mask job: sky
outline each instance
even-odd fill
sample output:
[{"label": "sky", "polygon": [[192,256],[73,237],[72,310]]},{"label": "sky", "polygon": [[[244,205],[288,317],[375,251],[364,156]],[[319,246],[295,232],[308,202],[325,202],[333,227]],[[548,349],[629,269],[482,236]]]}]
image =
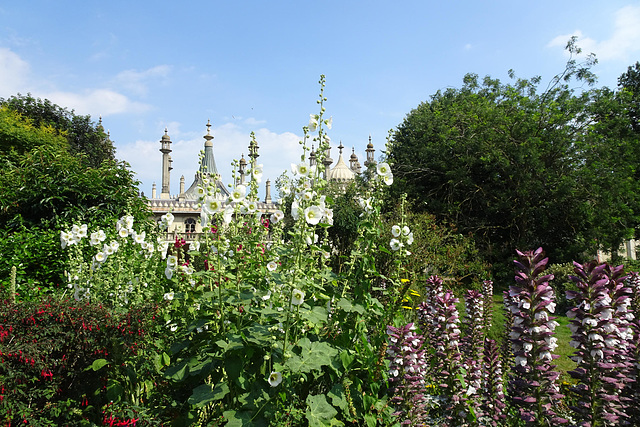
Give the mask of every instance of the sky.
[{"label": "sky", "polygon": [[281,173],[300,161],[302,129],[318,111],[319,77],[325,75],[326,116],[332,116],[332,158],[338,160],[338,145],[343,142],[347,162],[353,148],[363,164],[369,136],[380,157],[389,131],[395,129],[411,111],[439,90],[461,86],[464,74],[473,73],[507,81],[510,68],[519,78],[542,77],[541,88],[563,70],[568,57],[564,47],[573,34],[584,53],[595,53],[599,61],[592,71],[599,77],[598,86],[616,87],[618,77],[640,59],[640,1],[596,0],[479,1],[473,0],[430,1],[329,0],[312,2],[302,0],[186,1],[70,1],[29,0],[0,4],[0,97],[30,93],[97,121],[100,117],[116,147],[116,157],[129,163],[140,183],[140,190],[150,197],[153,182],[161,188],[161,165],[160,140],[166,128],[172,142],[171,194],[178,194],[180,176],[184,175],[187,187],[192,183],[210,119],[217,167],[225,183],[231,182],[231,162],[248,153],[251,132],[255,132],[264,169],[263,180],[270,179],[273,187]]}]

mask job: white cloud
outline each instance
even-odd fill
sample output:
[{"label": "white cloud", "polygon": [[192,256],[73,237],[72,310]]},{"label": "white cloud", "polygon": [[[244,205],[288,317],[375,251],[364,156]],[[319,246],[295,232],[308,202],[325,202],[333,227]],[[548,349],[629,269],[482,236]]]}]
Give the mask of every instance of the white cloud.
[{"label": "white cloud", "polygon": [[17,54],[6,48],[0,48],[0,97],[7,97],[21,92],[26,94],[28,91],[27,83],[29,78],[30,70],[29,64],[21,58]]},{"label": "white cloud", "polygon": [[78,93],[58,91],[43,94],[44,97],[61,106],[74,110],[79,114],[89,114],[93,116],[107,116],[115,114],[130,113],[140,113],[148,110],[152,107],[146,104],[133,101],[124,95],[109,89],[88,89]]},{"label": "white cloud", "polygon": [[[151,106],[143,103],[134,101],[125,95],[109,88],[100,88],[86,89],[74,92],[49,89],[56,86],[55,82],[49,81],[39,76],[33,76],[31,65],[10,49],[0,47],[0,97],[8,97],[20,93],[24,94],[31,93],[36,97],[45,98],[61,106],[75,111],[79,114],[89,114],[95,117],[126,113],[141,113],[149,110]],[[137,77],[140,82],[147,76],[163,75],[169,71],[160,66],[142,73],[138,76],[131,76],[132,80]]]},{"label": "white cloud", "polygon": [[560,46],[564,48],[568,40],[573,36],[578,36],[577,44],[582,50],[583,54],[595,53],[599,61],[619,60],[628,62],[631,55],[640,50],[640,6],[627,6],[620,9],[616,12],[611,35],[608,39],[604,40],[598,41],[588,36],[581,30],[577,30],[570,34],[559,35],[548,43],[548,47],[556,47]]},{"label": "white cloud", "polygon": [[159,65],[143,71],[131,70],[126,70],[119,73],[114,79],[114,83],[135,94],[141,96],[145,96],[148,92],[148,88],[147,81],[152,80],[159,79],[163,80],[167,78],[171,71],[171,67],[167,65]]}]

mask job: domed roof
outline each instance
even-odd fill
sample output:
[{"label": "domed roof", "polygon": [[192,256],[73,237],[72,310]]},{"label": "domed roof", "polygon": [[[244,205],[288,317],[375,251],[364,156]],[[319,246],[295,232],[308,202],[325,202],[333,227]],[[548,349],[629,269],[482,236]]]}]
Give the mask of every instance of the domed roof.
[{"label": "domed roof", "polygon": [[350,181],[354,180],[355,174],[347,165],[344,161],[342,154],[342,149],[344,148],[341,143],[339,147],[340,152],[338,160],[335,167],[330,171],[329,178],[331,180],[343,182]]}]

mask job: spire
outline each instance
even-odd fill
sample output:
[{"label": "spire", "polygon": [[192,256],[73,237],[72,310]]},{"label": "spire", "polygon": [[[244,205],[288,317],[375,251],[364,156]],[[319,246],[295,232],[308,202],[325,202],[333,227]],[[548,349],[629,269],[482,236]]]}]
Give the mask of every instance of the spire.
[{"label": "spire", "polygon": [[329,145],[326,150],[326,154],[324,160],[323,159],[323,164],[325,167],[324,174],[324,178],[328,180],[329,180],[330,176],[330,166],[333,162],[333,160],[330,156],[331,147]]},{"label": "spire", "polygon": [[369,142],[365,151],[366,151],[366,160],[364,163],[365,167],[368,167],[375,164],[374,151],[375,153],[374,147],[371,140],[371,135],[369,135]]},{"label": "spire", "polygon": [[316,163],[316,153],[315,153],[313,144],[312,143],[311,151],[309,157],[310,166],[314,166]]},{"label": "spire", "polygon": [[352,147],[352,155],[351,153],[349,164],[350,162],[350,169],[355,173],[360,173],[361,171],[361,166],[358,159],[357,155],[355,153],[355,149],[356,148]]},{"label": "spire", "polygon": [[172,168],[172,162],[170,154],[168,154],[172,152],[171,147],[171,142],[168,132],[166,127],[164,133],[160,141],[161,145],[160,151],[162,154],[162,181],[160,199],[166,199],[170,198],[170,172]]},{"label": "spire", "polygon": [[209,119],[206,125],[207,131],[203,138],[205,139],[204,148],[204,155],[202,158],[199,169],[199,173],[197,173],[193,182],[184,194],[185,200],[197,200],[199,196],[197,190],[198,186],[204,186],[203,179],[204,177],[208,177],[217,187],[222,197],[228,196],[229,192],[224,184],[221,182],[215,161],[213,149],[213,141],[214,137],[211,133],[211,124]]},{"label": "spire", "polygon": [[210,134],[210,130],[211,126],[210,120],[208,120],[207,125],[207,134],[203,136],[205,140],[204,149],[204,156],[201,163],[200,170],[201,174],[207,174],[212,177],[216,177],[218,174],[213,151],[213,141],[214,137]]}]

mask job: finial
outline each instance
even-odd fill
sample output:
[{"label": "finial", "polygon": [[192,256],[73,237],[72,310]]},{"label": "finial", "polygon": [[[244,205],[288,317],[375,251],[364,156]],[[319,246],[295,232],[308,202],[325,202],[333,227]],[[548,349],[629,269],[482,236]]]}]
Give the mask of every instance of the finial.
[{"label": "finial", "polygon": [[210,120],[209,118],[206,127],[207,125],[207,133],[208,135],[210,134],[210,130],[211,124],[210,125]]},{"label": "finial", "polygon": [[342,144],[341,140],[340,143],[339,147],[338,145],[340,156],[342,153],[342,151],[344,147]]}]

